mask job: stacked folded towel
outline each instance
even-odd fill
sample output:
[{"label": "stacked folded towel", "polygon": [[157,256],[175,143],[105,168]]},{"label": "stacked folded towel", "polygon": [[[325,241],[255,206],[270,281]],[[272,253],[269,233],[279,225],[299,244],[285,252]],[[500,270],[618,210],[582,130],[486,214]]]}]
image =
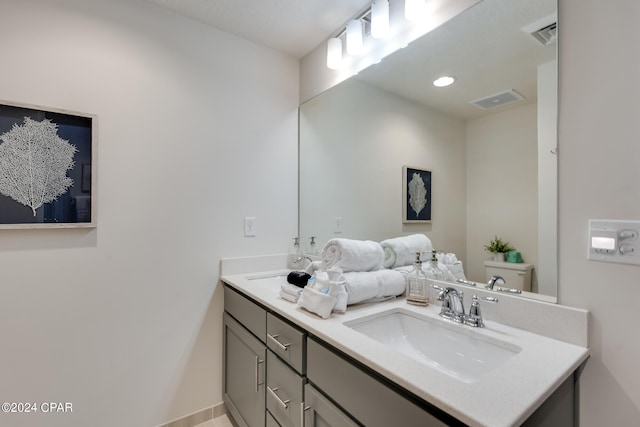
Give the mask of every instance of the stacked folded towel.
[{"label": "stacked folded towel", "polygon": [[433,248],[430,240],[425,234],[414,234],[385,240],[379,244],[383,249],[384,255],[383,266],[386,268],[395,268],[413,264],[417,252],[431,252]]},{"label": "stacked folded towel", "polygon": [[287,283],[281,285],[281,288],[279,294],[282,298],[291,302],[296,303],[298,300],[303,290],[303,289],[297,286],[292,284]]},{"label": "stacked folded towel", "polygon": [[326,269],[339,268],[344,272],[359,271],[369,271],[381,269],[384,259],[384,252],[379,242],[356,240],[341,238],[336,238],[328,241],[321,253],[321,258]]},{"label": "stacked folded towel", "polygon": [[383,269],[384,251],[379,243],[372,241],[366,241],[339,238],[328,241],[321,253],[321,261],[312,262],[306,269],[306,273],[313,275],[308,284],[301,293],[297,302],[299,306],[324,318],[328,318],[332,312],[342,313],[346,311],[347,305],[382,300],[402,294],[405,290],[405,280],[403,275],[395,270]]}]

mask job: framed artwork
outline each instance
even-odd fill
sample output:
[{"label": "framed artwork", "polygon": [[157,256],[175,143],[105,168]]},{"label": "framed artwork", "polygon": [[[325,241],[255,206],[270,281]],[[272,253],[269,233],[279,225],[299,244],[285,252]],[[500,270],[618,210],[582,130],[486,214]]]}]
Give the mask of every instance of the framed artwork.
[{"label": "framed artwork", "polygon": [[432,201],[432,171],[407,166],[403,166],[403,223],[431,223]]},{"label": "framed artwork", "polygon": [[96,192],[95,171],[97,150],[96,146],[96,119],[94,115],[0,101],[0,229],[15,228],[71,228],[96,226]]}]

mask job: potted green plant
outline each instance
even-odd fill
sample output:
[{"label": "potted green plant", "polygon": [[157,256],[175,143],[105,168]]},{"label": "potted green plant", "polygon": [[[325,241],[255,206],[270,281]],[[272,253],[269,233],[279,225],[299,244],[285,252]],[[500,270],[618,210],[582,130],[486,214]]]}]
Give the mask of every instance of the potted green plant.
[{"label": "potted green plant", "polygon": [[504,241],[500,237],[496,236],[491,240],[489,244],[484,246],[485,250],[486,250],[494,254],[494,260],[497,261],[504,262],[505,258],[505,253],[515,250],[509,243]]}]

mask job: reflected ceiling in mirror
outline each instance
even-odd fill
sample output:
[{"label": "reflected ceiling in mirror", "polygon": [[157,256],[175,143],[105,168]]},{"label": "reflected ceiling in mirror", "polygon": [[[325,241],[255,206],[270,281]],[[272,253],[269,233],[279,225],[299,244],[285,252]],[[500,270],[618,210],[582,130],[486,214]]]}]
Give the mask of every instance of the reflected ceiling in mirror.
[{"label": "reflected ceiling in mirror", "polygon": [[[379,240],[414,233],[427,233],[437,250],[454,253],[463,261],[467,279],[486,282],[484,261],[491,257],[483,248],[496,235],[510,242],[534,268],[531,291],[554,298],[557,292],[556,237],[556,111],[557,91],[556,42],[542,43],[522,28],[545,28],[547,37],[553,39],[556,8],[556,0],[483,1],[375,65],[302,105],[300,109],[300,235],[304,246],[315,235],[320,247],[332,237]],[[402,224],[402,167],[406,165],[432,171],[432,224]],[[510,92],[515,93],[514,102],[487,109],[472,105],[472,101]],[[435,87],[431,82],[442,75],[455,76],[455,82],[447,87]]]}]

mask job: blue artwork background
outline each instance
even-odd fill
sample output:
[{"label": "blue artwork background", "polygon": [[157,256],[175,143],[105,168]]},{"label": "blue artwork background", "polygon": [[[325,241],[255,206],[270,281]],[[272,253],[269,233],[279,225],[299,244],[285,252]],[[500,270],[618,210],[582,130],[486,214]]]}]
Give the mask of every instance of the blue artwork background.
[{"label": "blue artwork background", "polygon": [[[405,181],[406,185],[404,189],[405,195],[405,203],[406,221],[431,221],[432,197],[432,173],[429,171],[407,167],[406,170]],[[427,201],[425,207],[421,210],[419,215],[417,215],[410,205],[410,198],[408,192],[409,191],[408,184],[411,180],[414,173],[418,173],[423,181],[425,185],[427,193]]]},{"label": "blue artwork background", "polygon": [[57,112],[40,110],[19,106],[0,104],[0,135],[10,130],[14,124],[23,125],[25,116],[37,121],[48,119],[57,125],[59,137],[74,145],[78,151],[74,155],[74,167],[66,173],[73,181],[73,186],[56,200],[45,204],[36,210],[37,214],[34,218],[31,208],[21,204],[6,196],[0,194],[0,224],[92,223],[90,207],[92,200],[91,184],[82,186],[83,172],[83,164],[90,167],[92,160],[92,118]]}]

